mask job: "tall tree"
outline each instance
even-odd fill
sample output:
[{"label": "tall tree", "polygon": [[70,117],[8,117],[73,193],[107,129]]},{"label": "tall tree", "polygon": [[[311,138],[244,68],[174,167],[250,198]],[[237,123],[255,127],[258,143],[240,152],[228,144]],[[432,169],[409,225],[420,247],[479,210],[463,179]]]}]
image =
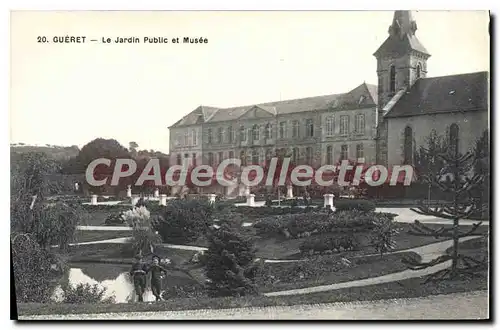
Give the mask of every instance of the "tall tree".
[{"label": "tall tree", "polygon": [[414,154],[414,166],[418,182],[422,184],[427,184],[428,190],[427,199],[430,200],[433,187],[432,182],[434,177],[438,176],[444,165],[444,160],[438,156],[446,153],[448,149],[448,144],[446,139],[434,130],[432,130],[430,135],[425,140],[425,145],[422,145],[417,148]]},{"label": "tall tree", "polygon": [[434,177],[427,174],[426,179],[429,183],[438,187],[441,191],[450,195],[451,203],[433,207],[422,202],[418,208],[411,209],[416,213],[450,220],[452,227],[443,227],[439,229],[433,229],[416,220],[411,226],[409,233],[418,236],[431,236],[437,238],[449,238],[453,239],[452,253],[440,256],[428,262],[422,262],[408,258],[403,260],[410,269],[418,270],[434,266],[452,260],[451,268],[446,268],[431,275],[428,280],[433,279],[454,278],[461,274],[466,274],[470,275],[484,268],[487,264],[485,260],[478,260],[459,253],[459,242],[461,238],[475,235],[477,229],[481,224],[481,222],[474,224],[470,230],[460,231],[460,219],[468,219],[482,207],[477,204],[471,195],[471,191],[482,184],[485,175],[476,173],[471,169],[476,160],[473,153],[460,154],[456,149],[450,149],[447,153],[438,155],[444,166],[438,175]]}]

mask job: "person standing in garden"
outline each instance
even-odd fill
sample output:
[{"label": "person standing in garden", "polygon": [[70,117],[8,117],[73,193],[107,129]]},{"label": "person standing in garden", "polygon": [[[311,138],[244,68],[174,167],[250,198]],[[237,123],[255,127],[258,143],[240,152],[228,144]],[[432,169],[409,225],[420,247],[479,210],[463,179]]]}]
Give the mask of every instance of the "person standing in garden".
[{"label": "person standing in garden", "polygon": [[152,265],[148,268],[148,273],[151,273],[151,287],[153,295],[156,297],[156,301],[160,301],[162,300],[161,296],[162,290],[162,281],[164,277],[164,276],[167,272],[168,271],[159,264],[160,260],[161,259],[157,256],[153,256],[152,261]]},{"label": "person standing in garden", "polygon": [[148,269],[147,265],[142,261],[142,255],[137,255],[135,259],[136,259],[135,263],[132,266],[130,273],[133,283],[136,294],[139,302],[143,302],[143,297],[146,287],[146,277]]}]

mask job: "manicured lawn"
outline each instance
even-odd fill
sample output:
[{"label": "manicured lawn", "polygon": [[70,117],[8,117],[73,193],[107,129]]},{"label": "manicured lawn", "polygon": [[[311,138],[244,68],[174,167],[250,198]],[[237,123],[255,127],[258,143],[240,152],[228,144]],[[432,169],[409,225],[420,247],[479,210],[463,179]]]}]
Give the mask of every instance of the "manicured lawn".
[{"label": "manicured lawn", "polygon": [[386,299],[421,297],[433,295],[482,290],[487,290],[488,286],[486,274],[484,272],[482,277],[477,277],[470,280],[461,279],[432,283],[423,284],[424,278],[417,278],[396,282],[360,287],[341,289],[335,291],[280,297],[255,296],[236,298],[231,297],[217,298],[200,297],[196,299],[190,298],[179,298],[153,304],[141,303],[117,304],[81,304],[77,305],[67,304],[56,304],[18,303],[18,315],[52,314],[76,314],[89,313],[130,312],[175,310],[212,309],[247,307],[284,306],[302,304],[312,304],[336,302],[367,301]]},{"label": "manicured lawn", "polygon": [[89,242],[117,238],[126,237],[130,237],[132,234],[132,232],[124,231],[87,231],[77,230],[75,237],[73,241],[75,243]]}]

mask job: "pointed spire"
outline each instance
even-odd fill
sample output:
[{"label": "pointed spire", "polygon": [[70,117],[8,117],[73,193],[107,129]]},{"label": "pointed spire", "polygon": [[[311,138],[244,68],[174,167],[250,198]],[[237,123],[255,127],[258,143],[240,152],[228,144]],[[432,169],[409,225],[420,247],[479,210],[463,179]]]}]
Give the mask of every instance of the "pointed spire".
[{"label": "pointed spire", "polygon": [[411,11],[395,11],[392,24],[389,28],[389,34],[392,36],[398,36],[402,38],[406,35],[411,35],[409,36],[415,35],[417,28],[417,23],[413,20]]}]

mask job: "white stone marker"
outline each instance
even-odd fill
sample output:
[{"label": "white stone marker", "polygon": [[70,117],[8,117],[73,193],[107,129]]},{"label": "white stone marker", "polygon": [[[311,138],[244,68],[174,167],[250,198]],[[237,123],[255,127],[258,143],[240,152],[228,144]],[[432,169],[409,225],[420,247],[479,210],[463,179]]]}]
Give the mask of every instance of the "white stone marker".
[{"label": "white stone marker", "polygon": [[166,206],[167,204],[167,195],[165,194],[161,194],[160,196],[159,205]]},{"label": "white stone marker", "polygon": [[154,197],[157,198],[159,197],[159,190],[157,187],[154,191]]},{"label": "white stone marker", "polygon": [[132,197],[132,192],[130,184],[127,188],[127,197],[130,197],[128,198]]},{"label": "white stone marker", "polygon": [[94,194],[92,195],[91,196],[91,205],[97,205],[97,200],[98,196]]},{"label": "white stone marker", "polygon": [[215,203],[216,199],[216,196],[218,195],[214,194],[210,194],[208,195],[210,203]]},{"label": "white stone marker", "polygon": [[325,194],[324,197],[324,207],[326,208],[328,206],[331,208],[329,209],[333,209],[333,199],[334,195],[332,194]]},{"label": "white stone marker", "polygon": [[250,206],[255,206],[255,194],[248,194],[247,197],[247,205]]},{"label": "white stone marker", "polygon": [[247,196],[247,198],[250,194],[250,188],[251,187],[247,186],[245,188],[245,196]]},{"label": "white stone marker", "polygon": [[286,198],[288,199],[292,199],[293,197],[293,187],[290,185],[288,185],[287,188],[287,193]]}]

